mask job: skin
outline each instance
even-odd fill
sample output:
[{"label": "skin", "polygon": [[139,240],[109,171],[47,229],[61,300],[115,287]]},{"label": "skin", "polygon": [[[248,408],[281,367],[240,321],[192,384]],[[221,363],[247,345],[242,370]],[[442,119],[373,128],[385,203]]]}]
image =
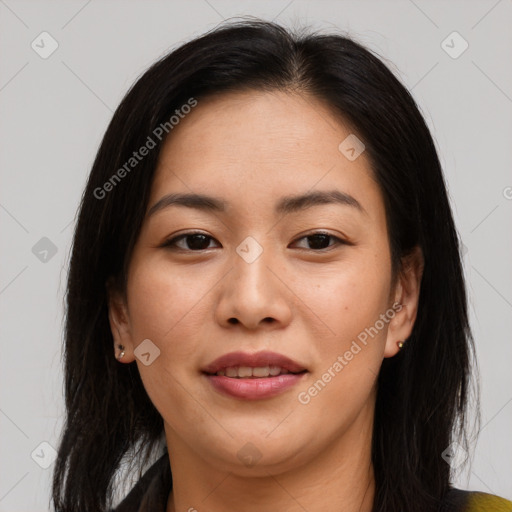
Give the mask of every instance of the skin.
[{"label": "skin", "polygon": [[[109,316],[117,355],[119,342],[126,348],[122,363],[136,362],[147,393],[162,416],[175,486],[168,499],[167,512],[194,510],[251,512],[265,510],[370,512],[376,489],[370,452],[376,393],[376,379],[383,359],[398,353],[397,341],[409,337],[416,317],[423,262],[419,249],[408,258],[398,280],[393,284],[383,198],[365,153],[350,162],[337,147],[353,131],[317,99],[296,93],[243,91],[204,99],[174,128],[162,149],[147,210],[170,192],[201,193],[221,198],[229,204],[225,212],[211,213],[181,206],[171,206],[145,218],[129,267],[126,295],[110,289]],[[246,401],[220,395],[199,372],[201,368],[223,354],[234,351],[257,352],[263,349],[281,353],[302,364],[309,371],[298,385],[271,399]],[[350,347],[364,329],[372,326],[396,301],[403,306],[330,382],[305,405],[298,400],[298,394],[308,390]],[[285,216],[274,214],[274,206],[282,196],[333,188],[354,196],[366,212],[340,204],[317,205]],[[179,248],[161,247],[165,240],[195,229],[209,236],[201,250],[194,250],[194,238],[181,240]],[[248,264],[235,250],[248,235],[254,238],[264,250],[260,257]],[[161,354],[147,367],[133,353],[145,338],[159,348]],[[237,455],[250,442],[261,459],[249,467]],[[305,236],[321,230],[352,244],[336,244],[336,239],[328,238],[319,246]]]}]

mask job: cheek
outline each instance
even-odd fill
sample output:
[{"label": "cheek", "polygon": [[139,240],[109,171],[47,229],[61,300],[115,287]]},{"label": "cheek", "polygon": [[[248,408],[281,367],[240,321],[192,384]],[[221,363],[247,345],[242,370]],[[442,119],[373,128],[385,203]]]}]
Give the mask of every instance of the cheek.
[{"label": "cheek", "polygon": [[135,360],[146,391],[152,402],[162,416],[168,421],[169,411],[182,411],[183,421],[199,421],[191,407],[190,393],[184,391],[183,383],[190,381],[191,372],[196,372],[195,357],[202,341],[197,336],[198,330],[205,319],[206,295],[213,285],[206,279],[194,279],[183,269],[172,267],[161,262],[146,260],[141,266],[132,266],[128,291],[132,336],[135,348],[145,339],[149,339],[160,350],[159,354],[151,364],[146,366],[138,358]]},{"label": "cheek", "polygon": [[132,329],[136,337],[144,336],[149,338],[153,337],[162,343],[167,343],[168,338],[174,338],[174,333],[190,322],[200,309],[200,303],[211,287],[207,279],[197,280],[187,275],[187,271],[179,267],[168,265],[163,262],[149,260],[146,264],[135,267],[130,277],[129,294],[130,299],[129,306]]},{"label": "cheek", "polygon": [[361,258],[355,258],[331,275],[325,277],[319,285],[312,287],[316,291],[310,295],[311,300],[308,304],[322,319],[332,332],[315,343],[318,357],[312,377],[299,391],[298,400],[306,409],[311,417],[324,414],[325,409],[330,409],[333,431],[341,425],[347,425],[352,422],[366,403],[371,411],[372,391],[382,362],[388,322],[381,321],[382,315],[386,313],[389,290],[389,279],[387,261],[372,254],[361,254]]},{"label": "cheek", "polygon": [[130,301],[129,306],[132,330],[135,346],[147,337],[154,342],[168,359],[170,367],[178,362],[188,361],[187,356],[196,350],[198,327],[204,324],[208,294],[213,284],[205,274],[192,275],[183,268],[169,265],[164,262],[148,261],[143,265],[135,267],[130,277],[129,293]]},{"label": "cheek", "polygon": [[321,274],[304,275],[302,282],[300,296],[307,297],[306,304],[329,328],[330,338],[333,342],[332,348],[341,349],[361,332],[373,325],[386,310],[389,296],[390,277],[387,259],[373,253],[361,251],[356,256],[339,263],[328,272]]},{"label": "cheek", "polygon": [[311,288],[316,291],[311,294],[308,304],[329,327],[330,335],[324,336],[316,346],[318,363],[315,367],[314,376],[302,390],[301,403],[308,403],[312,406],[310,411],[316,411],[320,414],[323,409],[334,407],[332,415],[340,420],[353,418],[370,396],[382,362],[388,323],[381,320],[381,315],[386,313],[388,301],[390,278],[387,258],[381,255],[380,251],[360,251],[357,257],[351,258],[337,267],[335,271],[323,277],[320,283]]}]

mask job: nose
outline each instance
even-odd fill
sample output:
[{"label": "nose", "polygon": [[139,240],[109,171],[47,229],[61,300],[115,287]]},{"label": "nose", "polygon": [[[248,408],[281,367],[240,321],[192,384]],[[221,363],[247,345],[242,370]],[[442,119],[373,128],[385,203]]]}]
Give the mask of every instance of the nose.
[{"label": "nose", "polygon": [[253,261],[245,259],[235,251],[231,260],[232,268],[221,282],[220,291],[220,299],[218,303],[216,314],[218,323],[225,327],[239,324],[250,330],[263,326],[273,329],[287,326],[291,319],[291,300],[292,293],[286,285],[286,276],[282,275],[277,271],[276,258],[271,256],[270,251],[264,250],[258,258]]}]

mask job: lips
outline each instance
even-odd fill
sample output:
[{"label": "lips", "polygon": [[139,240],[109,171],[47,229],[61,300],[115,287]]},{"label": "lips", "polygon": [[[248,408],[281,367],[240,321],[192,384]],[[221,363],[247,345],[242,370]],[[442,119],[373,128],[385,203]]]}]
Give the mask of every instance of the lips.
[{"label": "lips", "polygon": [[[218,358],[201,370],[208,374],[213,375],[231,368],[240,369],[249,368],[256,369],[269,367],[269,369],[276,368],[286,371],[282,373],[300,373],[307,370],[298,363],[283,355],[276,353],[267,351],[263,351],[254,354],[250,354],[242,352],[235,352],[226,354]],[[270,370],[270,374],[274,373]]]},{"label": "lips", "polygon": [[260,400],[270,398],[280,394],[299,383],[308,371],[298,363],[283,355],[272,352],[261,352],[254,354],[249,354],[241,352],[233,352],[220,357],[202,369],[203,374],[213,389],[225,396],[245,400]]}]

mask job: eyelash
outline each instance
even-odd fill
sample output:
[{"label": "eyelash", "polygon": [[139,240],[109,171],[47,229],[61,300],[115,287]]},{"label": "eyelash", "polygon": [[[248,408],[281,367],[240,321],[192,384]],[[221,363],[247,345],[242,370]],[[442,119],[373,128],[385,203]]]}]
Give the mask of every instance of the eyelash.
[{"label": "eyelash", "polygon": [[[195,235],[201,235],[211,240],[215,240],[214,238],[201,232],[188,232],[169,239],[160,246],[169,250],[194,253],[200,253],[208,249],[193,250],[191,249],[185,249],[175,246],[179,241]],[[302,248],[300,249],[311,251],[318,253],[322,253],[330,251],[334,247],[341,245],[351,245],[350,243],[338,237],[326,232],[321,231],[317,231],[305,235],[295,240],[292,243],[315,236],[320,235],[326,236],[336,241],[334,244],[330,245],[326,248],[320,249],[306,249]]]}]

